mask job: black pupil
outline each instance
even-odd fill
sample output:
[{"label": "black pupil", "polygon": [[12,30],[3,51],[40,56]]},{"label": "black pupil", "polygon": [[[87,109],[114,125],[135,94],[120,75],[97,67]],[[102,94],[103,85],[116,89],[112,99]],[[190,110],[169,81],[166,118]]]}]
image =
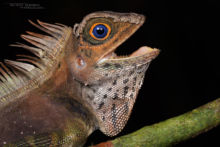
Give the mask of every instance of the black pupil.
[{"label": "black pupil", "polygon": [[96,31],[98,33],[96,34],[102,35],[104,32],[104,28],[100,27],[98,27]]}]

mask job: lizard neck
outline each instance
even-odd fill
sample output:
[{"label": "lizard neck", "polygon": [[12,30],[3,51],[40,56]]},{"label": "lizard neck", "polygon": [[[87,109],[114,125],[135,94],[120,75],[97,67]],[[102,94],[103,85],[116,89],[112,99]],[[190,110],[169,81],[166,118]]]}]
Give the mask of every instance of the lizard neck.
[{"label": "lizard neck", "polygon": [[82,98],[82,91],[84,84],[75,79],[71,71],[71,69],[68,65],[68,61],[67,61],[70,57],[70,53],[74,53],[75,44],[74,37],[70,37],[70,41],[69,39],[67,46],[66,44],[66,53],[64,53],[64,56],[60,62],[58,63],[54,73],[44,84],[37,89],[30,93],[30,95],[39,95],[39,96],[44,98],[45,97],[53,101],[57,102],[61,105],[63,105],[72,113],[74,118],[80,119],[87,124],[88,128],[88,134],[91,134],[94,130],[98,128],[97,121],[95,114],[92,113],[90,106],[86,100]]}]

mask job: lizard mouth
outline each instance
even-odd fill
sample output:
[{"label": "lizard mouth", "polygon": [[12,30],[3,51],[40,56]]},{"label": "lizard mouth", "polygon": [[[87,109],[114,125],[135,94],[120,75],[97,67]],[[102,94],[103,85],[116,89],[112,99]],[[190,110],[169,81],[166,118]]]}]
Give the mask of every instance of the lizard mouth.
[{"label": "lizard mouth", "polygon": [[102,58],[98,61],[98,64],[101,64],[109,62],[119,63],[123,63],[124,66],[134,63],[139,65],[144,64],[145,64],[151,61],[158,56],[159,52],[160,52],[159,49],[147,47],[148,46],[143,46],[141,47],[129,55],[125,56],[117,56],[117,55],[114,51],[109,53]]}]

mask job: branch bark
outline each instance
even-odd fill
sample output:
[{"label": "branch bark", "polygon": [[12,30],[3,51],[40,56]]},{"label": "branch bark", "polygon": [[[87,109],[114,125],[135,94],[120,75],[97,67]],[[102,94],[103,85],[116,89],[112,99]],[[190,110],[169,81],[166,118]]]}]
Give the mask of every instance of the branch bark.
[{"label": "branch bark", "polygon": [[127,146],[125,147],[154,146],[170,146],[178,143],[185,140],[189,139],[209,130],[220,124],[220,98],[217,99],[191,111],[181,115],[164,121],[159,123],[154,124],[150,126],[146,126],[134,132],[124,136],[119,137],[113,140],[101,143],[97,145],[91,146],[94,147],[122,147]]}]

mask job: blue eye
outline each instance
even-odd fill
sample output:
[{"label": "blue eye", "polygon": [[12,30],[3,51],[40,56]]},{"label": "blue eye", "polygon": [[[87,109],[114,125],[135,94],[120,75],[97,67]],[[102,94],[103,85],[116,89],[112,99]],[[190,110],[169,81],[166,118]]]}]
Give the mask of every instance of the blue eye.
[{"label": "blue eye", "polygon": [[93,32],[92,32],[95,37],[100,38],[104,38],[107,34],[108,30],[107,27],[103,26],[105,25],[99,24],[101,25],[96,25],[93,30]]},{"label": "blue eye", "polygon": [[95,24],[91,27],[90,34],[93,38],[100,40],[102,40],[106,39],[109,35],[111,30],[109,26],[108,25],[103,23],[103,24],[98,23],[100,24]]}]

